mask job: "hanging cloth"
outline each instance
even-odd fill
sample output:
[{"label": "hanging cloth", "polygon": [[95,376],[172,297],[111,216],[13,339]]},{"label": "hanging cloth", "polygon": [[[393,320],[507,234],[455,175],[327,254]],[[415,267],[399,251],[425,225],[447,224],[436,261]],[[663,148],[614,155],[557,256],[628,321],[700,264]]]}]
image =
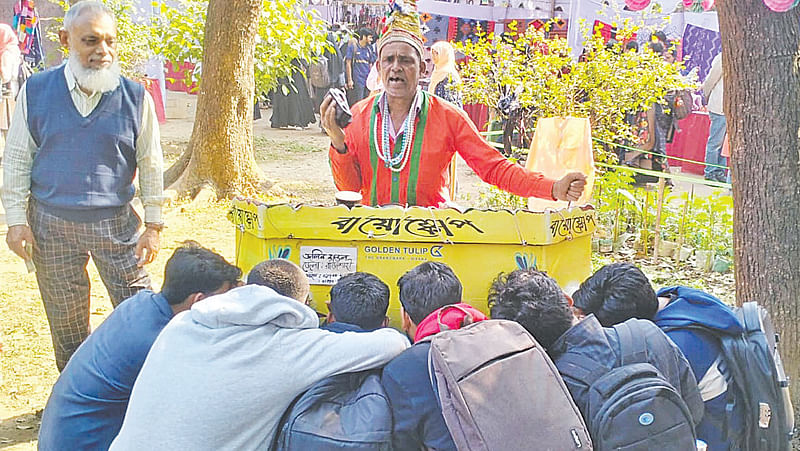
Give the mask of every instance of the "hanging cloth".
[{"label": "hanging cloth", "polygon": [[13,27],[17,34],[21,52],[26,62],[33,67],[41,66],[43,63],[43,51],[41,37],[41,27],[38,13],[35,8],[33,0],[18,0],[14,7]]}]

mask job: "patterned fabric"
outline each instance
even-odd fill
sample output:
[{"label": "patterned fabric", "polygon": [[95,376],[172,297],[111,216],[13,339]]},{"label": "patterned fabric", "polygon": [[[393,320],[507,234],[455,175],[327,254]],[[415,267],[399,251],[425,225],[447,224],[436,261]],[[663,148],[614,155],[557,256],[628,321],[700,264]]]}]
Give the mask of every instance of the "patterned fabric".
[{"label": "patterned fabric", "polygon": [[90,284],[86,268],[90,255],[93,260],[114,306],[143,289],[150,288],[150,280],[145,270],[138,267],[134,253],[141,221],[132,208],[124,207],[119,214],[111,218],[93,223],[78,223],[64,220],[45,212],[31,199],[28,210],[28,220],[31,225],[36,245],[33,251],[33,261],[35,265],[38,284],[50,326],[57,367],[62,370],[71,356],[89,333],[89,306]]},{"label": "patterned fabric", "polygon": [[463,102],[461,92],[458,85],[452,82],[452,77],[447,80],[443,80],[436,85],[434,94],[452,103],[460,108],[463,108]]},{"label": "patterned fabric", "polygon": [[719,32],[688,24],[685,28],[682,41],[682,49],[684,57],[688,58],[686,65],[686,69],[690,71],[697,68],[698,72],[698,77],[701,81],[705,79],[711,68],[714,57],[721,52],[721,40]]},{"label": "patterned fabric", "polygon": [[43,52],[41,40],[41,27],[38,13],[35,8],[33,0],[18,0],[14,6],[13,27],[17,31],[20,49],[26,60],[31,66],[39,66],[43,61]]},{"label": "patterned fabric", "polygon": [[387,44],[391,42],[403,42],[412,46],[417,52],[420,57],[425,54],[423,45],[424,39],[424,33],[427,28],[423,29],[417,7],[416,0],[390,0],[389,5],[390,9],[387,13],[377,44],[378,52]]}]

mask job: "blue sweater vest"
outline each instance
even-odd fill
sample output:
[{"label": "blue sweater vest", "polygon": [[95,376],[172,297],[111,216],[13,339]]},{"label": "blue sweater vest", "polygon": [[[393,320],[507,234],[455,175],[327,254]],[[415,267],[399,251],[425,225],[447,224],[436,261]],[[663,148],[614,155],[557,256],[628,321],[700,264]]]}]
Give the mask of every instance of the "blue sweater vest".
[{"label": "blue sweater vest", "polygon": [[114,90],[103,94],[96,108],[84,118],[75,107],[67,87],[63,65],[31,77],[27,82],[27,122],[30,133],[38,149],[33,161],[31,176],[31,193],[34,199],[52,214],[72,221],[91,221],[110,217],[131,201],[135,191],[133,180],[136,169],[136,156],[135,145],[141,125],[144,87],[121,76],[120,85]]}]

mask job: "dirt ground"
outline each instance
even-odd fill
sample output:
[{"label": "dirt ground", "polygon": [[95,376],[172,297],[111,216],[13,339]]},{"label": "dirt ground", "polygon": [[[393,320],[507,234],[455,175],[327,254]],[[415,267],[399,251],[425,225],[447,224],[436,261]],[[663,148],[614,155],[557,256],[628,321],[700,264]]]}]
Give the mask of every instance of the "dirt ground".
[{"label": "dirt ground", "polygon": [[[35,450],[40,417],[57,374],[52,353],[49,330],[36,285],[35,274],[28,274],[23,263],[3,245],[0,250],[0,266],[3,276],[0,286],[0,337],[3,346],[0,355],[0,450]],[[327,159],[328,139],[315,124],[305,130],[277,130],[269,127],[270,111],[266,110],[263,118],[254,123],[256,155],[260,166],[268,178],[276,183],[269,191],[280,201],[333,204],[334,187]],[[165,207],[165,219],[168,225],[162,235],[162,248],[157,260],[148,267],[155,290],[160,286],[165,262],[177,245],[185,239],[193,239],[216,250],[234,262],[233,226],[226,219],[227,204],[203,197],[190,203],[173,203]],[[668,262],[644,268],[656,283],[680,282],[708,288],[725,298],[732,284],[732,275],[701,275],[690,271],[683,274],[676,281],[675,270]],[[175,159],[190,137],[193,124],[191,120],[172,120],[161,126],[162,143],[168,162]],[[458,165],[460,190],[456,200],[463,205],[475,206],[479,195],[486,187],[461,160]],[[91,302],[91,321],[94,328],[111,312],[111,305],[94,268],[90,263],[89,272],[93,286]],[[596,257],[594,263],[598,265],[607,262],[608,258]],[[0,227],[0,241],[5,239],[5,227]]]},{"label": "dirt ground", "polygon": [[[42,410],[58,374],[53,359],[49,330],[37,288],[35,274],[27,274],[24,263],[2,244],[0,251],[0,268],[4,280],[0,287],[0,338],[2,345],[0,356],[0,450],[36,450],[36,438]],[[283,201],[332,204],[334,187],[327,159],[328,139],[314,123],[306,130],[283,130],[270,128],[268,109],[263,118],[253,123],[257,161],[266,176],[275,183],[270,192]],[[162,234],[162,249],[157,260],[148,269],[156,289],[160,286],[165,262],[176,246],[185,239],[194,239],[216,250],[230,260],[234,261],[233,228],[224,216],[228,205],[203,198],[189,204],[177,203],[166,206],[164,213],[168,226]],[[162,144],[168,162],[175,159],[191,135],[193,124],[192,120],[171,120],[161,126]],[[91,323],[94,328],[113,310],[95,268],[90,263],[89,272],[93,286],[91,302]],[[475,199],[482,183],[462,161],[459,166],[463,200]],[[0,240],[5,241],[6,227],[0,227]]]}]

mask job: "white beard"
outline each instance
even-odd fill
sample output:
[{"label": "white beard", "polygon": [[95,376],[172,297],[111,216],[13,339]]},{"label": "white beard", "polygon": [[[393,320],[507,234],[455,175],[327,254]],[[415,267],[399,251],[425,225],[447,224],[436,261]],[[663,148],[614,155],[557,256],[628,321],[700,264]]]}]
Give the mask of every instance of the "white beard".
[{"label": "white beard", "polygon": [[91,92],[100,93],[110,92],[117,88],[120,82],[120,67],[118,61],[114,61],[111,65],[106,68],[97,69],[87,68],[83,66],[74,53],[71,53],[68,59],[68,64],[79,86],[83,89]]}]

